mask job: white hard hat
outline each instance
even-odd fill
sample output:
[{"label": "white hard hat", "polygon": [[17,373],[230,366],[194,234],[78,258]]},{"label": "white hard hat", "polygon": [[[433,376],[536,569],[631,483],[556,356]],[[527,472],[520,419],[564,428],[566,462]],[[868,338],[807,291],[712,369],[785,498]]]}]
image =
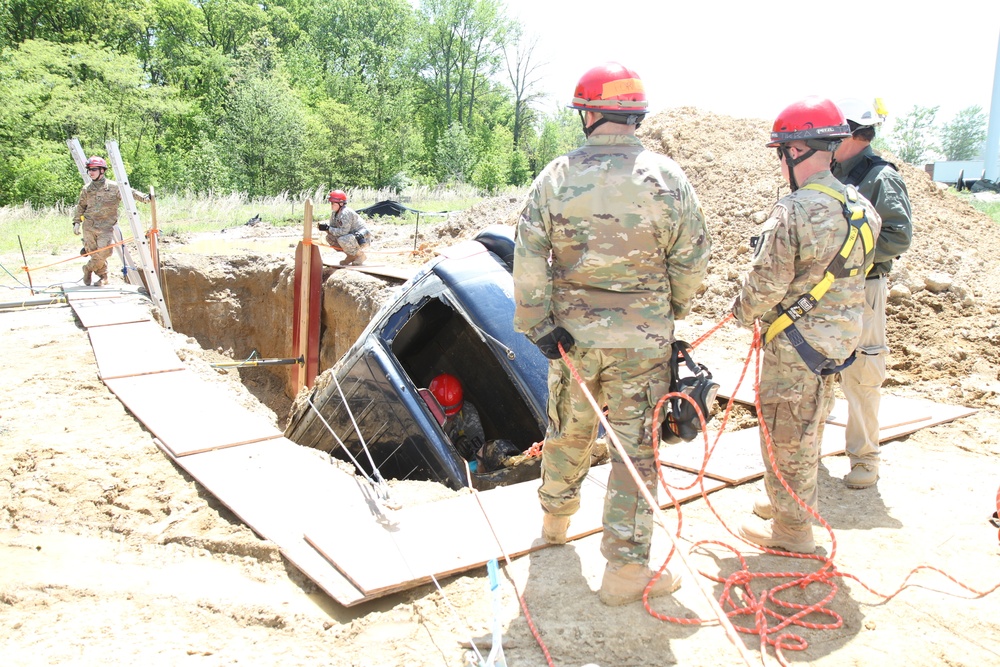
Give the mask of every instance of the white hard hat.
[{"label": "white hard hat", "polygon": [[861,126],[876,126],[881,124],[884,119],[878,112],[872,102],[867,102],[858,98],[844,98],[836,101],[837,105],[843,113],[847,120]]}]

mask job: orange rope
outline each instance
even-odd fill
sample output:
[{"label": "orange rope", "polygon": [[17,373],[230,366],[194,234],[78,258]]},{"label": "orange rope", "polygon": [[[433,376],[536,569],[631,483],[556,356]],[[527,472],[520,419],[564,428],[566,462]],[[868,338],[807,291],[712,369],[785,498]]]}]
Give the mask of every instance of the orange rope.
[{"label": "orange rope", "polygon": [[[107,249],[116,247],[132,241],[132,237],[123,240],[94,250],[51,263],[51,264],[35,267],[34,270],[37,271],[55,266],[71,261],[80,257],[88,257],[93,254]],[[21,267],[26,271],[28,271],[28,267]]]},{"label": "orange rope", "polygon": [[[731,535],[752,546],[774,555],[818,561],[822,566],[815,572],[782,572],[752,573],[743,555],[730,545],[716,540],[705,540],[693,543],[691,551],[702,545],[713,544],[732,551],[740,561],[740,569],[724,578],[701,572],[702,576],[724,585],[718,604],[728,610],[727,617],[752,616],[753,626],[732,625],[740,633],[759,635],[762,658],[768,644],[773,647],[780,664],[787,665],[783,650],[804,650],[809,646],[804,638],[789,630],[793,626],[819,630],[840,628],[843,623],[842,617],[827,606],[838,593],[837,578],[853,579],[870,592],[888,601],[905,589],[911,577],[922,568],[938,572],[962,588],[982,597],[1000,589],[1000,583],[984,591],[976,590],[933,566],[921,565],[911,570],[897,590],[888,595],[877,592],[852,574],[839,571],[833,562],[837,551],[836,537],[832,528],[816,511],[795,494],[776,466],[772,440],[762,416],[759,392],[759,362],[761,351],[760,328],[755,325],[753,342],[739,379],[727,404],[718,435],[710,448],[704,417],[693,400],[685,394],[666,394],[655,406],[653,423],[657,423],[659,410],[666,399],[675,396],[691,402],[699,414],[706,451],[704,459],[695,481],[684,487],[670,487],[664,479],[658,453],[659,442],[658,433],[653,435],[654,459],[658,476],[677,511],[676,538],[680,538],[682,526],[682,511],[670,489],[685,490],[699,484],[708,508]],[[704,488],[705,470],[728,420],[738,388],[742,384],[751,360],[756,360],[754,377],[755,401],[760,427],[765,438],[770,464],[783,488],[826,529],[831,538],[832,548],[829,557],[812,554],[799,554],[758,547],[740,538],[731,530],[712,505]],[[782,592],[796,587],[803,589],[812,584],[828,585],[830,591],[819,601],[809,606],[783,600],[779,597]],[[649,614],[660,620],[686,625],[701,625],[705,620],[666,616],[651,609],[648,600],[648,588],[644,595],[644,606]],[[764,579],[788,580],[779,585],[754,592],[751,584]],[[831,620],[827,624],[803,620],[813,614],[825,615]],[[732,315],[724,319],[696,343],[700,343],[721,327]],[[672,547],[659,571],[663,572],[674,552]],[[741,600],[734,599],[731,591],[735,588],[742,592]],[[1000,490],[996,502],[1000,513]],[[768,607],[767,603],[777,607],[778,611]]]}]

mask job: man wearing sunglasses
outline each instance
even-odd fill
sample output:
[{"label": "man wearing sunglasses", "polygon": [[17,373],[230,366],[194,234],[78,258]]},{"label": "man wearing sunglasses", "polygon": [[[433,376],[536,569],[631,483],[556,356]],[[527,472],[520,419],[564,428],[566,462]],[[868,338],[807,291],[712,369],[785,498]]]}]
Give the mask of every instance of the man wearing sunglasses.
[{"label": "man wearing sunglasses", "polygon": [[[114,241],[113,230],[118,220],[118,211],[121,195],[117,183],[104,177],[108,163],[102,158],[94,156],[88,159],[86,166],[91,182],[83,187],[79,196],[73,221],[74,234],[83,236],[84,248],[89,258],[87,263],[83,268],[83,284],[90,286],[94,275],[98,276],[97,287],[108,284],[108,269],[107,260],[112,254]],[[148,203],[151,199],[150,195],[132,189],[133,196],[136,200]]]}]

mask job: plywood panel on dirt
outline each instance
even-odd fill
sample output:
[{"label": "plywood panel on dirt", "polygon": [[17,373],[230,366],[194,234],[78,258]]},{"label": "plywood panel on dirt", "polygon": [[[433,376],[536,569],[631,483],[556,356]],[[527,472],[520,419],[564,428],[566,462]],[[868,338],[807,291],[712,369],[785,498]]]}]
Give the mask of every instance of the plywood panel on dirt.
[{"label": "plywood panel on dirt", "polygon": [[227,390],[202,380],[190,370],[168,372],[106,380],[107,385],[139,420],[177,457],[215,449],[280,437],[281,433],[266,419],[239,405]]},{"label": "plywood panel on dirt", "polygon": [[367,553],[367,544],[356,540],[369,526],[376,523],[371,495],[357,477],[332,464],[323,452],[298,445],[284,438],[259,442],[176,458],[164,448],[165,453],[262,537],[275,543],[285,558],[341,605],[351,606],[367,598],[303,538],[307,530],[320,526],[327,527],[338,539],[351,543],[353,547]]},{"label": "plywood panel on dirt", "polygon": [[123,292],[128,292],[133,291],[126,287],[120,286],[116,288],[97,287],[78,285],[63,285],[62,289],[69,302],[99,299],[120,298]]},{"label": "plywood panel on dirt", "polygon": [[149,319],[139,322],[90,328],[88,331],[102,379],[107,379],[177,370],[181,370],[185,368],[164,336],[162,327]]},{"label": "plywood panel on dirt", "polygon": [[[318,528],[307,533],[306,538],[367,596],[373,597],[398,591],[431,581],[431,576],[440,577],[482,566],[490,559],[521,555],[548,546],[540,538],[542,515],[537,496],[537,481],[519,484],[405,509],[393,514],[394,523],[390,526],[374,525],[363,533],[356,544],[346,543],[337,532],[326,528]],[[592,468],[581,490],[581,509],[573,516],[568,533],[571,540],[602,530],[603,505],[609,465]],[[679,486],[692,485],[695,475],[667,469],[668,483]],[[707,480],[706,487],[708,491],[723,487],[724,483]],[[700,496],[700,490],[694,489],[681,494],[684,499]],[[661,493],[660,497],[665,507],[670,501]],[[372,558],[371,553],[379,553],[379,559]]]},{"label": "plywood panel on dirt", "polygon": [[107,299],[70,299],[70,305],[85,328],[150,320],[151,318],[147,309],[133,302],[120,298],[111,298]]}]

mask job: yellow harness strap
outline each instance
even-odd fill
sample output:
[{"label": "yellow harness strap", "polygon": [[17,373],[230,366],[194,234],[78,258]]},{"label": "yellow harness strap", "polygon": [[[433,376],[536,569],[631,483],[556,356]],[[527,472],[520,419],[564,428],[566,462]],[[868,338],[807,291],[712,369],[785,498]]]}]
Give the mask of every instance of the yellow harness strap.
[{"label": "yellow harness strap", "polygon": [[858,203],[858,195],[854,186],[848,186],[846,195],[830,187],[813,183],[800,188],[818,191],[833,197],[841,203],[848,223],[848,234],[842,247],[826,269],[823,279],[807,293],[803,294],[770,325],[765,335],[765,344],[769,343],[772,339],[814,308],[819,299],[828,291],[836,278],[855,276],[860,272],[862,267],[846,268],[846,263],[860,238],[865,253],[863,265],[866,276],[874,264],[875,239],[866,215],[865,208]]}]

